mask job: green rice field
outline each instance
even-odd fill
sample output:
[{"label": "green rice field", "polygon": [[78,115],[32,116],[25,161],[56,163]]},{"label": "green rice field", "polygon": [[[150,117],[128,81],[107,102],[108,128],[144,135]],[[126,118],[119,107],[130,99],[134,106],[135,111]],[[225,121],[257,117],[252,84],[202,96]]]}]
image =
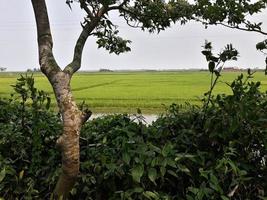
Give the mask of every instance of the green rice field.
[{"label": "green rice field", "polygon": [[[94,112],[104,113],[115,112],[127,112],[134,113],[138,107],[145,113],[157,113],[163,111],[165,107],[173,103],[182,104],[186,102],[193,104],[201,104],[200,100],[203,96],[203,94],[209,90],[210,78],[210,73],[206,71],[179,71],[177,72],[112,72],[106,73],[90,72],[81,72],[76,74],[72,80],[72,88],[75,99],[79,102],[85,101]],[[20,76],[19,73],[0,73],[0,97],[4,98],[8,97],[13,91],[11,85],[15,83],[17,78]],[[219,82],[214,91],[214,93],[226,93],[230,95],[231,91],[226,83],[229,83],[242,72],[224,72],[221,77]],[[40,73],[35,73],[34,75],[37,88],[49,92],[53,98],[52,90],[47,79]],[[267,90],[267,79],[263,72],[257,72],[254,76],[254,81],[262,81],[261,90]]]}]

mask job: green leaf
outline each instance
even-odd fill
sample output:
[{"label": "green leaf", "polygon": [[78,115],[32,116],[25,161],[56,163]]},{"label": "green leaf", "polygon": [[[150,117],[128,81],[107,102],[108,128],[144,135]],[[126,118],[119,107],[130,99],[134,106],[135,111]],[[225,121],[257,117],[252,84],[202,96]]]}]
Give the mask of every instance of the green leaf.
[{"label": "green leaf", "polygon": [[192,187],[188,187],[188,191],[192,192],[193,194],[197,194],[199,192],[199,188]]},{"label": "green leaf", "polygon": [[148,172],[148,176],[150,180],[151,180],[154,184],[157,177],[157,170],[154,168],[150,168]]},{"label": "green leaf", "polygon": [[221,195],[221,199],[224,200],[229,200],[229,198],[227,196],[223,195]]},{"label": "green leaf", "polygon": [[6,169],[5,168],[1,170],[0,175],[0,182],[2,182],[5,177],[6,173]]},{"label": "green leaf", "polygon": [[230,160],[228,160],[228,162],[232,169],[235,175],[237,174],[238,170],[237,166],[234,164],[235,163]]},{"label": "green leaf", "polygon": [[222,194],[223,192],[222,188],[220,187],[219,182],[217,178],[214,174],[211,173],[210,176],[210,187],[216,191]]},{"label": "green leaf", "polygon": [[176,168],[176,164],[174,160],[170,158],[167,158],[167,164],[172,167],[175,168]]},{"label": "green leaf", "polygon": [[131,171],[132,176],[133,180],[139,183],[140,183],[140,180],[143,175],[144,171],[144,166],[140,164],[141,165],[136,165]]},{"label": "green leaf", "polygon": [[173,176],[178,178],[178,175],[172,170],[167,170],[167,174],[168,173]]},{"label": "green leaf", "polygon": [[165,157],[169,156],[168,155],[171,151],[173,147],[171,144],[165,144],[162,150],[162,155]]},{"label": "green leaf", "polygon": [[161,153],[161,149],[158,147],[152,144],[149,144],[149,145],[151,149],[152,150],[158,153]]},{"label": "green leaf", "polygon": [[136,193],[142,193],[144,191],[143,188],[139,187],[137,187],[133,189],[133,192]]},{"label": "green leaf", "polygon": [[130,157],[128,153],[126,152],[125,152],[122,154],[122,158],[125,163],[128,164],[130,163]]},{"label": "green leaf", "polygon": [[153,192],[150,191],[146,191],[142,194],[145,194],[143,195],[149,199],[157,199],[158,200],[159,198],[157,194]]},{"label": "green leaf", "polygon": [[179,164],[178,165],[179,170],[186,173],[190,173],[190,171],[185,165]]},{"label": "green leaf", "polygon": [[157,156],[156,158],[153,158],[151,162],[151,166],[153,167],[159,164],[159,160]]},{"label": "green leaf", "polygon": [[204,171],[203,168],[200,168],[199,171],[201,176],[207,179],[208,181],[208,175],[209,171]]},{"label": "green leaf", "polygon": [[162,176],[164,176],[166,172],[166,168],[164,167],[160,167],[160,172]]},{"label": "green leaf", "polygon": [[219,182],[216,176],[212,173],[210,175],[210,180],[213,184],[218,185],[219,183]]},{"label": "green leaf", "polygon": [[105,136],[102,141],[102,142],[104,145],[107,141],[107,137]]},{"label": "green leaf", "polygon": [[260,42],[256,44],[256,48],[257,50],[261,50],[266,49],[266,45],[265,42]]}]

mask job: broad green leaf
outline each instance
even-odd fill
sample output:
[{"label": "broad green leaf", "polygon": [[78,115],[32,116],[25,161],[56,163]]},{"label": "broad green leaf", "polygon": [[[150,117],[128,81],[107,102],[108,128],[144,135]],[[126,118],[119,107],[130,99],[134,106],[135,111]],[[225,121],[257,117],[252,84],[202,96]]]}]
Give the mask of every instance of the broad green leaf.
[{"label": "broad green leaf", "polygon": [[166,168],[164,167],[160,167],[160,171],[162,176],[164,176],[166,172]]},{"label": "broad green leaf", "polygon": [[192,159],[196,157],[197,156],[190,154],[179,153],[177,154],[176,155],[175,162],[176,160],[176,162],[184,158],[189,158],[190,160],[194,160]]},{"label": "broad green leaf", "polygon": [[133,192],[136,193],[141,193],[145,190],[144,189],[140,187],[137,187],[133,189]]},{"label": "broad green leaf", "polygon": [[157,170],[154,168],[150,168],[148,172],[148,176],[150,180],[151,180],[154,184],[157,177]]},{"label": "broad green leaf", "polygon": [[143,193],[146,198],[147,196],[147,198],[152,200],[153,199],[157,199],[158,200],[159,198],[157,194],[153,192],[149,191],[146,191]]},{"label": "broad green leaf", "polygon": [[169,158],[167,160],[167,164],[172,167],[175,168],[177,167],[175,161],[173,159]]},{"label": "broad green leaf", "polygon": [[153,167],[157,165],[158,165],[159,161],[158,157],[154,158],[153,158],[151,162],[151,166]]},{"label": "broad green leaf", "polygon": [[173,147],[171,144],[165,144],[162,150],[162,154],[164,157],[168,156],[168,155],[171,151]]},{"label": "broad green leaf", "polygon": [[199,171],[201,176],[202,176],[208,180],[208,177],[209,171],[204,171],[203,168],[200,168]]},{"label": "broad green leaf", "polygon": [[132,170],[132,172],[131,170],[133,180],[137,182],[140,182],[141,177],[143,176],[144,170],[144,166],[140,164],[141,165],[136,165]]},{"label": "broad green leaf", "polygon": [[186,173],[190,173],[190,171],[185,165],[179,164],[178,165],[179,170]]},{"label": "broad green leaf", "polygon": [[175,172],[171,170],[167,170],[167,174],[168,173],[173,176],[176,177],[178,177],[176,173]]}]

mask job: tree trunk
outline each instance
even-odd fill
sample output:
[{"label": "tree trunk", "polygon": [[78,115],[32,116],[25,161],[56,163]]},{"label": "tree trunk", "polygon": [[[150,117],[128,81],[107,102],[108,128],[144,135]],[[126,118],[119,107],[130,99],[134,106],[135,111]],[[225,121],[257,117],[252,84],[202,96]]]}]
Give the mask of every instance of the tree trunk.
[{"label": "tree trunk", "polygon": [[77,176],[79,172],[79,167],[80,163],[79,158],[79,139],[80,131],[83,121],[83,117],[82,113],[78,108],[73,98],[70,88],[70,75],[62,71],[57,73],[50,81],[53,87],[54,91],[62,118],[63,124],[63,132],[57,141],[57,145],[60,149],[62,153],[62,172],[58,181],[55,189],[54,194],[56,198],[63,197],[65,198],[74,185]]},{"label": "tree trunk", "polygon": [[39,62],[41,67],[41,71],[44,73],[52,85],[59,109],[60,113],[62,116],[63,130],[61,135],[57,141],[57,146],[61,150],[62,156],[62,171],[54,191],[53,199],[66,199],[74,184],[79,172],[80,161],[79,158],[80,155],[79,142],[80,129],[84,122],[90,117],[91,113],[90,111],[86,110],[82,112],[78,108],[71,93],[70,84],[71,78],[74,72],[78,70],[80,66],[81,54],[86,39],[89,35],[89,32],[93,30],[94,26],[89,26],[89,30],[83,30],[81,35],[78,40],[75,50],[75,54],[73,62],[63,70],[58,66],[52,52],[53,44],[45,0],[31,0],[33,7],[36,21],[39,55]]}]

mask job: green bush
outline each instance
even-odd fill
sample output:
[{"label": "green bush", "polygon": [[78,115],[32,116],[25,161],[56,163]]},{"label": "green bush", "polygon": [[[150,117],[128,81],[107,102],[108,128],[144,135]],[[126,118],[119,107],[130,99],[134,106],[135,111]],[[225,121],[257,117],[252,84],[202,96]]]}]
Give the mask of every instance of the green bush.
[{"label": "green bush", "polygon": [[12,95],[10,99],[4,99],[0,100],[0,175],[0,196],[7,200],[20,199],[41,199],[48,198],[50,195],[48,191],[52,189],[55,183],[55,179],[57,175],[57,169],[60,162],[60,155],[54,148],[56,139],[60,128],[59,120],[57,115],[49,110],[49,98],[45,92],[37,90],[34,86],[34,78],[26,76],[22,76],[14,86],[17,95]]},{"label": "green bush", "polygon": [[[267,136],[266,132],[267,122],[267,94],[259,91],[260,83],[250,82],[241,75],[230,85],[233,95],[224,95],[210,96],[209,100],[204,99],[204,106],[208,100],[210,105],[201,107],[190,106],[186,109],[173,105],[151,125],[144,125],[141,115],[137,115],[137,120],[133,120],[127,115],[112,115],[103,117],[87,122],[81,131],[81,165],[80,174],[75,186],[71,192],[70,199],[90,199],[94,200],[115,199],[138,199],[142,200],[151,199],[185,199],[189,200],[214,199],[266,199],[267,189],[267,171],[266,167],[267,151]],[[48,199],[58,175],[57,169],[60,165],[60,157],[58,152],[54,147],[57,136],[60,132],[60,120],[56,114],[46,109],[47,97],[44,93],[37,94],[41,97],[35,103],[31,90],[26,89],[27,97],[25,103],[9,100],[0,100],[0,197],[7,199]]]}]

